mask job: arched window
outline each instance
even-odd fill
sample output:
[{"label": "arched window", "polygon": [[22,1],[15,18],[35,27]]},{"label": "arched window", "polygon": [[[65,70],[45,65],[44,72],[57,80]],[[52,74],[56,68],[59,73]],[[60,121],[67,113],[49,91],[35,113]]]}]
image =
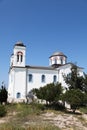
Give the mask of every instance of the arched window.
[{"label": "arched window", "polygon": [[19,54],[17,54],[17,62],[19,62]]},{"label": "arched window", "polygon": [[20,50],[18,53],[17,51],[17,62],[22,62],[23,60],[23,54]]},{"label": "arched window", "polygon": [[61,56],[61,60],[60,58],[61,61],[61,64],[63,64],[63,58]]},{"label": "arched window", "polygon": [[16,96],[18,97],[16,98],[21,98],[21,93],[19,91]]},{"label": "arched window", "polygon": [[21,63],[23,60],[23,55],[21,55]]},{"label": "arched window", "polygon": [[45,75],[42,75],[41,79],[41,83],[42,81],[44,84],[45,80]]},{"label": "arched window", "polygon": [[57,76],[55,74],[53,77],[53,82],[56,83],[57,81]]},{"label": "arched window", "polygon": [[33,80],[33,75],[31,74],[29,74],[29,82],[32,82]]},{"label": "arched window", "polygon": [[57,64],[57,59],[55,57],[54,62],[55,60],[55,64]]}]

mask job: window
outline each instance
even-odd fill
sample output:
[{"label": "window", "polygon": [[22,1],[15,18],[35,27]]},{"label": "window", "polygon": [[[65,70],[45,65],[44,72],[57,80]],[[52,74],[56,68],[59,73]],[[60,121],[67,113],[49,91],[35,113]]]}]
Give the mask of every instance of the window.
[{"label": "window", "polygon": [[55,74],[53,77],[53,82],[56,83],[57,81],[57,76]]},{"label": "window", "polygon": [[61,64],[63,64],[63,59],[61,57]]},{"label": "window", "polygon": [[21,63],[23,59],[23,58],[22,54],[21,57]]},{"label": "window", "polygon": [[17,94],[17,98],[21,98],[21,93],[19,91]]},{"label": "window", "polygon": [[42,75],[41,80],[43,82],[45,82],[45,75]]},{"label": "window", "polygon": [[61,64],[63,64],[63,58],[61,58]]},{"label": "window", "polygon": [[67,74],[67,79],[70,80],[71,78],[71,73]]},{"label": "window", "polygon": [[20,50],[18,53],[17,51],[17,62],[22,62],[23,60],[23,54]]},{"label": "window", "polygon": [[19,55],[17,53],[17,62],[19,62]]},{"label": "window", "polygon": [[55,64],[57,64],[57,59],[55,59]]},{"label": "window", "polygon": [[29,74],[29,82],[32,82],[33,80],[33,75],[31,74]]}]

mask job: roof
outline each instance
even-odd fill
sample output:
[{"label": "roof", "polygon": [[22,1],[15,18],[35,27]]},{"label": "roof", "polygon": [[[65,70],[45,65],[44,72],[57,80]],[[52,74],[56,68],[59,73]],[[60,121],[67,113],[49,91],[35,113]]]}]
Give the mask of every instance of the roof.
[{"label": "roof", "polygon": [[61,68],[64,66],[70,65],[73,66],[73,65],[80,69],[85,69],[82,67],[80,67],[75,64],[71,62],[67,62],[69,63],[64,64],[58,67]]},{"label": "roof", "polygon": [[30,66],[26,65],[26,68],[34,69],[38,69],[49,70],[57,70],[55,68],[51,67],[39,66]]},{"label": "roof", "polygon": [[58,56],[63,56],[67,58],[67,56],[61,52],[55,52],[49,57]]},{"label": "roof", "polygon": [[11,68],[23,68],[32,69],[36,69],[49,70],[58,70],[55,68],[51,67],[39,66],[32,66],[26,65],[25,67],[19,66],[11,66]]},{"label": "roof", "polygon": [[[30,69],[34,69],[41,70],[39,69],[44,70],[49,70],[58,71],[58,68],[61,69],[63,67],[68,66],[66,65],[71,65],[71,66],[75,64],[71,63],[67,63],[65,64],[61,66],[60,66],[57,68],[51,67],[39,66],[32,66],[26,65],[25,67],[19,66],[11,66],[9,70],[9,73],[11,69],[14,68],[19,68]],[[78,69],[84,69],[84,68],[77,66]]]},{"label": "roof", "polygon": [[19,46],[24,47],[26,46],[22,43],[24,42],[19,41],[13,46]]}]

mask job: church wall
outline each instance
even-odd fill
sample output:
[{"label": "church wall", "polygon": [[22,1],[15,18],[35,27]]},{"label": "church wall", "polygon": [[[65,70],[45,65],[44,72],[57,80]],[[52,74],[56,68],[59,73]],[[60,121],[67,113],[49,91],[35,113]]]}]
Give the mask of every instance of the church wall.
[{"label": "church wall", "polygon": [[68,88],[67,84],[65,83],[63,75],[66,75],[67,77],[67,74],[71,73],[71,65],[69,63],[68,65],[62,66],[60,67],[59,72],[59,81],[62,85],[64,88]]},{"label": "church wall", "polygon": [[25,68],[15,68],[15,73],[14,78],[15,76],[14,87],[14,97],[17,98],[17,93],[20,93],[20,98],[23,99],[24,99],[26,94],[26,89],[25,91],[26,87],[26,73]]},{"label": "church wall", "polygon": [[[67,75],[66,76],[70,73],[71,73],[71,70],[72,64],[67,64],[58,68],[59,72],[58,70],[59,74],[59,82],[61,83],[64,88],[68,88],[68,85],[65,83],[63,75]],[[84,76],[83,69],[82,68],[78,68],[78,72],[80,76]]]},{"label": "church wall", "polygon": [[14,96],[14,69],[11,69],[9,73],[9,82],[8,87],[9,85],[8,90],[8,97],[11,98]]},{"label": "church wall", "polygon": [[79,74],[80,76],[84,76],[84,73],[82,69],[79,69]]},{"label": "church wall", "polygon": [[[27,89],[28,87],[28,93],[31,89],[35,88],[39,88],[45,86],[45,85],[53,82],[53,76],[56,75],[57,79],[58,82],[58,71],[56,70],[50,70],[36,69],[29,69],[28,72],[28,76],[27,81],[28,85]],[[31,82],[29,82],[29,74],[32,74],[33,77],[33,81]],[[45,75],[45,82],[42,82],[41,79],[42,75]]]}]

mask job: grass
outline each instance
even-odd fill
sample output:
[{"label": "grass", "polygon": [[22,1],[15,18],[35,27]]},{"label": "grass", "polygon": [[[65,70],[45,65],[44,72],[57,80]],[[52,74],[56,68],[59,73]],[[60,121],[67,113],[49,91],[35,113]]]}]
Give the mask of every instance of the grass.
[{"label": "grass", "polygon": [[36,103],[30,104],[26,104],[20,103],[22,104],[17,103],[19,104],[10,104],[6,106],[7,111],[7,115],[6,117],[8,118],[8,122],[0,124],[0,130],[61,130],[57,127],[56,127],[49,123],[45,121],[44,122],[40,116],[41,114],[45,112],[44,110],[44,106],[40,104],[34,104]]},{"label": "grass", "polygon": [[[42,115],[45,113],[54,113],[54,116],[59,114],[60,116],[60,113],[63,117],[64,114],[67,114],[68,117],[70,115],[68,114],[64,111],[56,111],[52,109],[45,109],[44,105],[38,104],[33,103],[31,104],[17,103],[19,104],[9,104],[4,107],[6,107],[7,113],[6,117],[0,119],[1,120],[8,120],[4,123],[1,123],[0,126],[0,130],[63,130],[57,127],[53,125],[55,124],[53,124],[49,121],[51,120],[45,119],[44,119]],[[72,114],[72,115],[77,117],[78,116],[78,118],[81,122],[85,123],[84,125],[86,125],[86,123],[84,122],[83,118],[79,115],[73,115],[72,113],[69,114]],[[85,108],[80,108],[80,112],[81,111],[85,113],[87,113],[87,107]],[[70,126],[74,129],[72,130],[76,130],[76,128],[74,126]]]},{"label": "grass", "polygon": [[21,127],[13,126],[8,124],[4,124],[6,125],[0,127],[0,130],[60,130],[60,129],[53,126],[29,126],[25,128]]},{"label": "grass", "polygon": [[82,113],[87,114],[87,107],[82,107],[79,109]]}]

